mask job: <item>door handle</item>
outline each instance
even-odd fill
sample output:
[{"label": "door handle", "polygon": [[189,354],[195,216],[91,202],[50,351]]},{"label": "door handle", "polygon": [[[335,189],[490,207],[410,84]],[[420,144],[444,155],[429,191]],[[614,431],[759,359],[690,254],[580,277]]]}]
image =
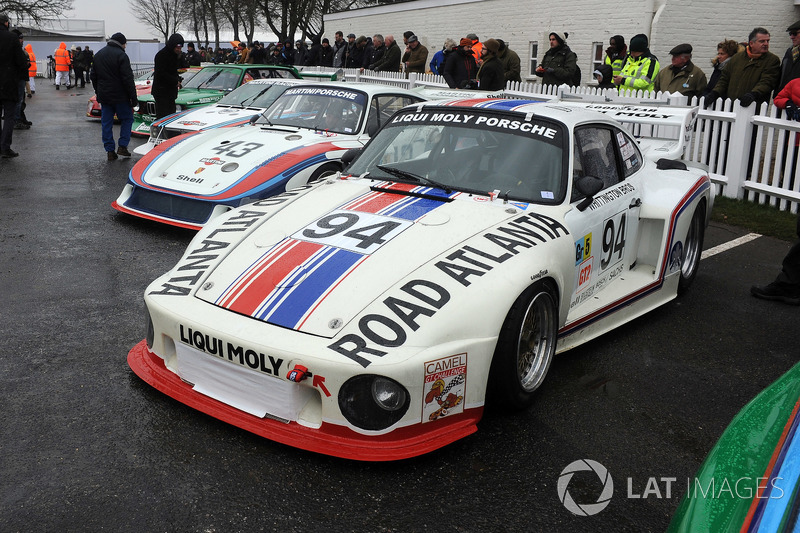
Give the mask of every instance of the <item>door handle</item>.
[{"label": "door handle", "polygon": [[632,209],[641,206],[642,202],[640,198],[637,198],[633,200],[629,206],[629,209]]}]

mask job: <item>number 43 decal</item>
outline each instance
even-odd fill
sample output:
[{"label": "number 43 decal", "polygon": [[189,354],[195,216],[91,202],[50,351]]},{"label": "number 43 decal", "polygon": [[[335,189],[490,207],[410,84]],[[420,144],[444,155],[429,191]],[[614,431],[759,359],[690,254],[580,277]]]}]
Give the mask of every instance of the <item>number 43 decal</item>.
[{"label": "number 43 decal", "polygon": [[369,213],[365,213],[346,210],[338,210],[327,214],[293,235],[293,239],[315,242],[348,250],[361,254],[370,254],[395,237],[412,224],[411,221],[393,218]]},{"label": "number 43 decal", "polygon": [[626,237],[626,224],[627,220],[625,210],[608,219],[603,223],[602,240],[602,251],[600,264],[601,271],[623,259]]},{"label": "number 43 decal", "polygon": [[217,155],[236,158],[245,156],[254,150],[256,150],[264,146],[263,144],[251,142],[237,141],[220,144],[210,150],[219,154]]}]

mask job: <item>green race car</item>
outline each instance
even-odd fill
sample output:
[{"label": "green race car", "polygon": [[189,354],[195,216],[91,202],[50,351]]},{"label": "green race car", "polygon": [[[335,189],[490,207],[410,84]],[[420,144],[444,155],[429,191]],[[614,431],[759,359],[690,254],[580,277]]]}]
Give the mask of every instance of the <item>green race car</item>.
[{"label": "green race car", "polygon": [[[274,78],[322,78],[327,80],[336,79],[337,73],[310,73],[301,75],[294,67],[288,66],[244,64],[219,64],[205,67],[179,90],[176,105],[177,112],[192,108],[204,106],[214,103],[233,90],[243,84],[255,79]],[[139,106],[134,115],[134,123],[132,127],[132,136],[148,137],[150,133],[150,127],[155,118],[155,102],[152,95],[147,94],[138,96]]]},{"label": "green race car", "polygon": [[711,532],[798,531],[800,512],[800,435],[797,430],[800,425],[800,363],[790,370],[748,403],[736,416],[710,452],[695,477],[687,482],[687,491],[669,527],[669,533],[706,531]]}]

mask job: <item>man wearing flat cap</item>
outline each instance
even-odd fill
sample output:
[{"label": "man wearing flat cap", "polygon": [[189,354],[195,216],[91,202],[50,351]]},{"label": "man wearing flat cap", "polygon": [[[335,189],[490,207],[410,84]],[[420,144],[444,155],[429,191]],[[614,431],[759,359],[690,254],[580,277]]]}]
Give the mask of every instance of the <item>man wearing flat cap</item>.
[{"label": "man wearing flat cap", "polygon": [[654,91],[659,92],[679,93],[686,96],[690,99],[695,96],[699,97],[704,92],[707,85],[707,79],[705,73],[691,61],[693,47],[687,43],[676,45],[669,53],[672,58],[670,67],[660,70],[654,81]]},{"label": "man wearing flat cap", "polygon": [[798,21],[787,28],[788,33],[791,40],[792,44],[786,51],[781,64],[781,75],[778,92],[791,80],[800,77],[800,21]]}]

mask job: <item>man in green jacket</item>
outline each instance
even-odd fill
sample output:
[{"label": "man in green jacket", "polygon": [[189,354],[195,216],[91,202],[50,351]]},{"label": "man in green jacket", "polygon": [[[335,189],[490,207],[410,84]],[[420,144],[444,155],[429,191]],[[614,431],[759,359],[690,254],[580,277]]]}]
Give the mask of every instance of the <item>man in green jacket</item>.
[{"label": "man in green jacket", "polygon": [[660,70],[654,82],[654,91],[659,92],[679,93],[690,98],[701,95],[705,91],[707,84],[707,79],[705,73],[691,61],[693,48],[690,44],[686,43],[675,46],[669,53],[672,57],[671,67]]},{"label": "man in green jacket", "polygon": [[725,97],[738,100],[743,107],[747,107],[754,102],[760,103],[769,101],[779,82],[780,70],[780,59],[774,54],[769,51],[770,33],[764,28],[758,27],[753,29],[748,38],[748,44],[745,50],[734,55],[724,69],[717,84],[714,89],[706,98],[705,107],[711,106],[718,97]]},{"label": "man in green jacket", "polygon": [[426,47],[420,43],[416,35],[412,35],[408,37],[408,45],[409,51],[404,55],[403,60],[405,71],[408,72],[424,73],[427,61],[428,51]]}]

